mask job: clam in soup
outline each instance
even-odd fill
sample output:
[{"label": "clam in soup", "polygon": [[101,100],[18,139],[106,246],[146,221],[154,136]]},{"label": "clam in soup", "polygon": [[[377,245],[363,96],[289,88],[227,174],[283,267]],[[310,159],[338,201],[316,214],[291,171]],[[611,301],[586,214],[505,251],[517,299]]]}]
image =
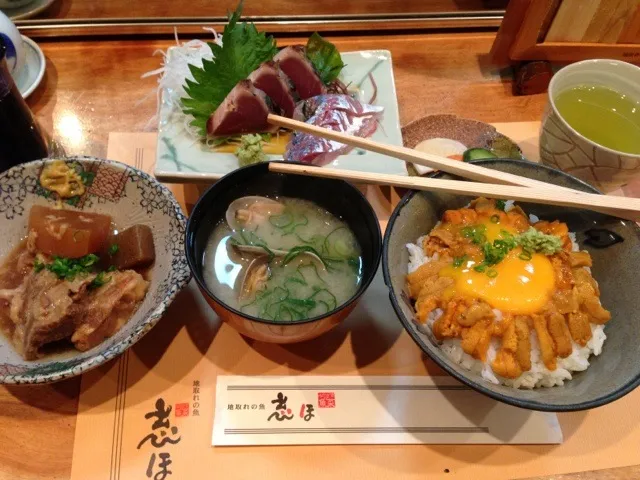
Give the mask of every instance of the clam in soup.
[{"label": "clam in soup", "polygon": [[284,322],[309,319],[328,313],[348,301],[356,292],[361,280],[362,265],[360,248],[353,233],[344,222],[310,201],[290,198],[271,198],[251,196],[239,198],[230,204],[224,221],[214,229],[205,249],[203,265],[204,279],[211,292],[227,305],[248,315],[268,320]]}]

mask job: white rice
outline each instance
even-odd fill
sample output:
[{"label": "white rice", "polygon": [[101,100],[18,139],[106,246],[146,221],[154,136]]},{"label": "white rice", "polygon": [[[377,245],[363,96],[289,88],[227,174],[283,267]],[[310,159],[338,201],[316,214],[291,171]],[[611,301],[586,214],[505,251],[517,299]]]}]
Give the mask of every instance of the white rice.
[{"label": "white rice", "polygon": [[426,236],[422,236],[417,240],[416,244],[407,244],[407,248],[409,253],[409,258],[408,273],[411,273],[418,269],[423,263],[427,263],[428,261],[437,260],[438,256],[437,253],[432,257],[427,257],[424,253],[422,246],[424,240]]},{"label": "white rice", "polygon": [[[565,358],[557,358],[557,370],[548,370],[542,361],[537,337],[535,330],[531,330],[531,369],[515,379],[508,379],[495,374],[491,367],[491,363],[495,358],[497,350],[501,347],[498,338],[493,338],[488,349],[485,363],[464,352],[459,338],[445,339],[439,346],[450,360],[470,371],[479,375],[486,381],[496,384],[502,384],[515,388],[530,388],[559,386],[572,379],[572,372],[579,372],[588,369],[590,355],[599,355],[602,351],[603,344],[606,339],[603,325],[590,324],[592,333],[592,337],[584,348],[572,341],[573,349],[571,355]],[[438,259],[437,254],[431,257],[425,256],[422,246],[425,235],[418,239],[416,244],[408,244],[407,248],[409,252],[409,273],[413,272],[423,264]],[[433,324],[444,312],[440,309],[436,309],[428,315],[426,325],[417,324],[419,330],[425,332],[425,328],[432,332]],[[575,234],[571,231],[569,235],[573,245],[573,251],[580,251]],[[493,309],[497,322],[502,320],[502,311]],[[505,206],[505,212],[513,208],[513,201],[509,200]],[[534,215],[528,215],[532,224],[540,220]]]}]

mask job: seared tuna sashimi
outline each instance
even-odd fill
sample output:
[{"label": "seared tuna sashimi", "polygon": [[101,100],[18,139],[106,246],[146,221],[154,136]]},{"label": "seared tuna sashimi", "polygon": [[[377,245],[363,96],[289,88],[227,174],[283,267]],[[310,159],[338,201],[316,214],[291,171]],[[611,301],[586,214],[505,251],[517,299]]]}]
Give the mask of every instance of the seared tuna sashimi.
[{"label": "seared tuna sashimi", "polygon": [[273,57],[281,69],[291,80],[300,98],[304,100],[311,97],[325,93],[326,89],[322,82],[316,73],[310,61],[306,58],[304,46],[299,45],[286,47]]},{"label": "seared tuna sashimi", "polygon": [[258,133],[268,131],[270,128],[267,122],[267,117],[270,112],[270,108],[265,93],[253,86],[249,80],[242,80],[237,84],[207,121],[207,133],[211,136],[226,136],[249,133]]},{"label": "seared tuna sashimi", "polygon": [[293,112],[295,108],[295,102],[289,80],[276,63],[272,61],[263,64],[248,77],[255,87],[263,91],[282,112],[283,115],[289,118],[293,117]]},{"label": "seared tuna sashimi", "polygon": [[[328,94],[311,98],[298,103],[294,114],[294,118],[317,126],[344,133],[365,138],[371,136],[376,131],[377,123],[384,111],[383,107],[364,104],[347,95],[337,94]],[[348,152],[352,147],[333,141],[320,138],[306,133],[296,132],[290,142],[284,156],[284,160],[308,163],[319,166],[328,164],[339,156]]]}]

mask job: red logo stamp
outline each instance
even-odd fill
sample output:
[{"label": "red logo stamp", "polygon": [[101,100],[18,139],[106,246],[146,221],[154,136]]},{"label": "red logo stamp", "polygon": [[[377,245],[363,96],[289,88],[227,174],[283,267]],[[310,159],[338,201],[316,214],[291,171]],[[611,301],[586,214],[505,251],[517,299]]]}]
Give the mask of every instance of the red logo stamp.
[{"label": "red logo stamp", "polygon": [[335,396],[334,392],[318,392],[318,408],[335,408],[336,404],[335,403]]},{"label": "red logo stamp", "polygon": [[175,416],[178,417],[188,417],[189,415],[189,403],[176,403],[175,406]]}]

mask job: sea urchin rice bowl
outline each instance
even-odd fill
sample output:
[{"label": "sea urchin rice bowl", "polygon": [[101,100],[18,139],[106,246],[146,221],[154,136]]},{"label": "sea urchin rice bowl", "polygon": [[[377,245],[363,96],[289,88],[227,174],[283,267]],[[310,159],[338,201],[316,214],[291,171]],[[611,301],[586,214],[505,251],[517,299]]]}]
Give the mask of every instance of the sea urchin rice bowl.
[{"label": "sea urchin rice bowl", "polygon": [[[588,369],[590,355],[600,355],[605,340],[604,325],[611,316],[600,304],[597,284],[591,276],[589,253],[581,251],[574,235],[560,222],[542,222],[534,215],[527,215],[511,201],[503,202],[478,198],[466,208],[447,212],[430,234],[418,238],[415,244],[408,244],[409,260],[407,282],[410,297],[415,300],[416,314],[414,320],[419,330],[437,340],[441,349],[451,361],[480,376],[487,382],[519,388],[554,387],[572,379],[573,374]],[[481,310],[478,305],[484,307],[484,326],[465,324],[465,311]],[[496,259],[493,243],[503,246],[503,234],[511,243]],[[471,331],[483,329],[475,342]],[[542,350],[539,333],[544,336]],[[533,241],[526,236],[533,231]],[[554,246],[544,244],[549,238]],[[556,240],[550,233],[558,233]],[[584,321],[579,326],[578,317]]]}]

